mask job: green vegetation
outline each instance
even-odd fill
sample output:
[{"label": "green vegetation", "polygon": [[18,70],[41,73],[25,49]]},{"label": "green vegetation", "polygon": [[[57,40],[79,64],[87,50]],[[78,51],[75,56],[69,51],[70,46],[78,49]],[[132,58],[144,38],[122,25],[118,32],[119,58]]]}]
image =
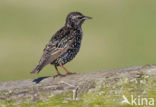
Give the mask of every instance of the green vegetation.
[{"label": "green vegetation", "polygon": [[94,1],[86,0],[80,0],[76,1],[70,0],[66,1],[50,0],[38,0],[28,1],[14,0],[16,1],[8,0],[0,0],[0,47],[1,51],[0,58],[0,81],[13,80],[23,79],[30,78],[35,78],[40,76],[55,75],[55,70],[52,66],[48,66],[44,68],[42,72],[38,75],[30,75],[29,73],[36,65],[42,53],[42,50],[51,37],[65,22],[65,18],[68,13],[72,11],[79,11],[89,16],[93,17],[93,20],[86,21],[83,27],[84,33],[81,50],[77,57],[73,61],[66,65],[70,71],[79,73],[92,72],[100,71],[100,70],[116,68],[138,65],[156,63],[156,51],[155,47],[156,43],[156,34],[155,30],[156,26],[156,13],[155,15],[156,7],[156,1],[154,0],[147,1],[147,0],[104,0],[103,1],[99,0]]}]

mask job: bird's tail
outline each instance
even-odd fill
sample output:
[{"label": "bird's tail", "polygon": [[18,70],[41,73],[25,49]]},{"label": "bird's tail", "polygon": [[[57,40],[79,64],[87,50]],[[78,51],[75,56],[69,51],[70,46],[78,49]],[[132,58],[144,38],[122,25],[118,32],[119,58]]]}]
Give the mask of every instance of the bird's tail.
[{"label": "bird's tail", "polygon": [[38,64],[32,71],[31,73],[33,74],[37,72],[38,74],[40,72],[45,65],[43,62],[42,64]]}]

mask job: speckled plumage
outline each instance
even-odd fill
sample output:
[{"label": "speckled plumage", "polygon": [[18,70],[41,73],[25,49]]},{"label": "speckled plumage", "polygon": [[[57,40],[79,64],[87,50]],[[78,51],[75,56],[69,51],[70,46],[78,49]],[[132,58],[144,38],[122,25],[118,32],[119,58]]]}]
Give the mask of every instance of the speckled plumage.
[{"label": "speckled plumage", "polygon": [[68,28],[65,27],[61,29],[65,29],[65,37],[61,40],[60,45],[59,47],[62,48],[65,46],[66,42],[72,38],[74,38],[74,40],[72,44],[71,43],[71,48],[60,57],[55,60],[55,61],[50,64],[52,64],[56,66],[60,66],[58,65],[60,64],[64,65],[65,64],[74,58],[75,56],[78,52],[80,48],[82,36],[82,32],[81,28],[73,29],[75,28]]},{"label": "speckled plumage", "polygon": [[[50,40],[49,42],[44,49],[43,54],[38,64],[34,70],[33,69],[32,73],[39,72],[45,65],[50,64],[54,65],[56,69],[58,74],[59,74],[59,71],[57,70],[57,66],[62,66],[73,59],[75,57],[79,50],[81,45],[82,35],[82,30],[81,26],[86,19],[91,19],[91,17],[88,17],[83,15],[79,12],[73,12],[69,13],[66,19],[66,21],[65,26],[61,28],[61,29],[56,32]],[[65,51],[62,49],[64,49],[68,46],[70,46],[70,48]],[[65,70],[68,74],[68,70],[67,72],[65,67]],[[61,52],[62,51],[61,55],[59,52]],[[72,42],[68,42],[71,41],[72,39]]]}]

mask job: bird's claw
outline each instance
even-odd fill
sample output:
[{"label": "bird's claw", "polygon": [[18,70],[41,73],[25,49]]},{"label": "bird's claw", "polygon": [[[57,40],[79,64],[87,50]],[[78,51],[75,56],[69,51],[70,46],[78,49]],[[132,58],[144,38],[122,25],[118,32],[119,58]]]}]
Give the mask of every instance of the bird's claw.
[{"label": "bird's claw", "polygon": [[66,75],[70,75],[75,74],[77,73],[68,72],[67,74],[66,72]]},{"label": "bird's claw", "polygon": [[53,78],[60,77],[65,77],[67,75],[77,74],[75,73],[70,72],[66,73],[66,75],[60,74],[56,74],[58,75],[53,76]]},{"label": "bird's claw", "polygon": [[53,77],[53,78],[60,77],[65,77],[67,75],[58,74],[54,76]]}]

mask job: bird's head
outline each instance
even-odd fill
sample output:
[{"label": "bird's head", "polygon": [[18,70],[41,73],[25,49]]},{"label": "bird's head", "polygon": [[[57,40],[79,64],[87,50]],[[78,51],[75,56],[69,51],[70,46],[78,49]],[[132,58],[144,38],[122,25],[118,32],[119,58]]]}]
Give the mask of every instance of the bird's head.
[{"label": "bird's head", "polygon": [[81,26],[86,19],[93,19],[91,17],[85,16],[81,13],[79,12],[72,12],[68,14],[66,20],[66,24],[65,25],[69,27],[81,27]]}]

